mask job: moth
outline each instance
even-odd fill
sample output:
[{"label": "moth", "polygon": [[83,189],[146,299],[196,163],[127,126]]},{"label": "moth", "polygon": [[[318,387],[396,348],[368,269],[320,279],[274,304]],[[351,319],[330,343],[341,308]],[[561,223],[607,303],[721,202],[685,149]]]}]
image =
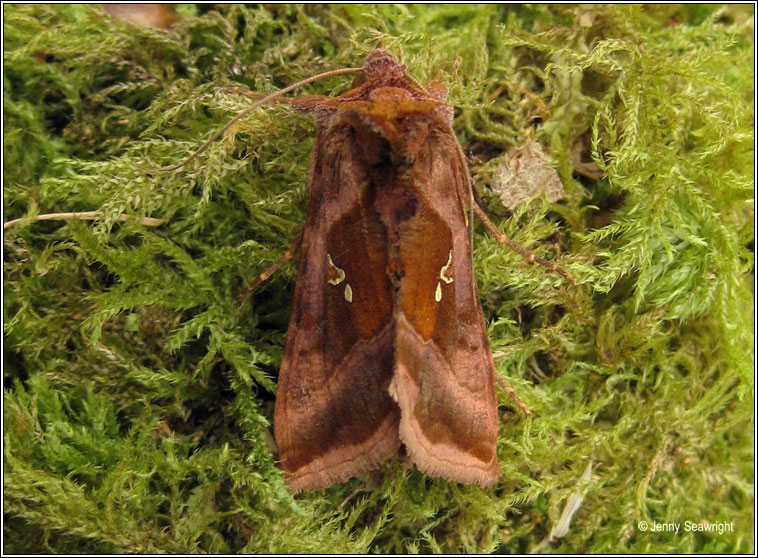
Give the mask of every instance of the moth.
[{"label": "moth", "polygon": [[384,461],[402,452],[423,473],[489,488],[500,476],[496,450],[498,423],[495,371],[473,269],[468,210],[472,201],[468,169],[452,126],[453,108],[445,102],[447,90],[436,78],[423,87],[380,45],[364,59],[363,82],[338,97],[307,96],[287,100],[294,109],[314,115],[319,128],[310,166],[310,194],[293,305],[278,382],[273,430],[289,491],[322,489],[378,467]]}]

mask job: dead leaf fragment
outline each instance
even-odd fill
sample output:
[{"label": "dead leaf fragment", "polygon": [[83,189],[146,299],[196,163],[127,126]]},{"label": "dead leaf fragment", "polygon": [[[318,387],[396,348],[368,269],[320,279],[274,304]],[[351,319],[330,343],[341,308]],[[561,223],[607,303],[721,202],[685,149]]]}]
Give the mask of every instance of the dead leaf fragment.
[{"label": "dead leaf fragment", "polygon": [[493,191],[497,194],[504,206],[511,210],[522,203],[543,192],[550,202],[554,202],[563,198],[564,194],[563,185],[558,175],[538,143],[529,139],[520,147],[512,149],[505,155],[495,169],[492,184]]}]

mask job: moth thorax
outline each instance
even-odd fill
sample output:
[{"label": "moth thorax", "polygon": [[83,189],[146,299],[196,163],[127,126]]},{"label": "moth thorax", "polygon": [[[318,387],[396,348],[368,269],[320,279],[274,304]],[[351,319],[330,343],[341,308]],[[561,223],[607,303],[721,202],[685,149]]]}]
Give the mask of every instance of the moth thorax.
[{"label": "moth thorax", "polygon": [[373,101],[375,100],[392,99],[406,99],[410,100],[414,97],[409,90],[401,87],[383,86],[385,87],[379,87],[369,92],[369,99]]}]

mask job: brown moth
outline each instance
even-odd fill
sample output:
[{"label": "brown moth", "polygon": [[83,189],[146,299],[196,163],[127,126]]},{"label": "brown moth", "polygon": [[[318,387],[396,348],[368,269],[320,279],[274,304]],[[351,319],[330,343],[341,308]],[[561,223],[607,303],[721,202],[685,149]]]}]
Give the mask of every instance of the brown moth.
[{"label": "brown moth", "polygon": [[471,197],[468,169],[452,127],[453,108],[444,102],[448,91],[436,80],[421,86],[380,44],[364,61],[362,84],[337,97],[304,96],[287,101],[296,109],[314,115],[319,129],[310,168],[310,197],[303,237],[293,309],[278,384],[273,430],[290,492],[325,488],[375,468],[404,449],[409,459],[425,474],[490,487],[499,476],[496,448],[498,425],[495,371],[473,269],[467,210]]}]

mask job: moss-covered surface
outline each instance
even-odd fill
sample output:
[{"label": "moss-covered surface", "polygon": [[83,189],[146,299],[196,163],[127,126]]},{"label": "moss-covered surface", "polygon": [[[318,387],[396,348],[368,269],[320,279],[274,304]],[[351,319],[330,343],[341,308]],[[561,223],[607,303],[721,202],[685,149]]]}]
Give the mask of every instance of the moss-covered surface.
[{"label": "moss-covered surface", "polygon": [[[4,232],[4,552],[690,552],[754,552],[753,417],[753,6],[334,6],[180,9],[182,17],[170,32],[113,21],[94,6],[5,5],[4,221],[30,216]],[[475,260],[496,366],[535,413],[527,419],[501,391],[500,482],[491,490],[432,479],[394,459],[376,474],[292,499],[286,491],[273,454],[271,424],[276,382],[295,280],[295,265],[289,264],[240,306],[237,295],[295,239],[304,219],[308,161],[315,125],[279,104],[253,112],[186,167],[173,173],[147,175],[148,168],[180,162],[251,100],[223,88],[233,85],[268,93],[324,70],[358,65],[380,38],[423,81],[447,61],[456,130],[471,160],[477,186],[493,209],[487,164],[529,135],[543,146],[561,175],[567,195],[554,205],[537,198],[498,225],[521,245],[569,270],[580,285],[573,289],[557,275],[523,260],[477,227]],[[572,494],[585,495],[564,536],[549,542]],[[348,89],[352,76],[329,78],[303,90],[331,95]],[[35,214],[99,211],[95,220],[33,221]],[[641,531],[642,523],[680,523],[679,533]],[[733,529],[720,532],[686,531],[687,523]],[[138,224],[141,217],[166,219],[158,228]]]}]

